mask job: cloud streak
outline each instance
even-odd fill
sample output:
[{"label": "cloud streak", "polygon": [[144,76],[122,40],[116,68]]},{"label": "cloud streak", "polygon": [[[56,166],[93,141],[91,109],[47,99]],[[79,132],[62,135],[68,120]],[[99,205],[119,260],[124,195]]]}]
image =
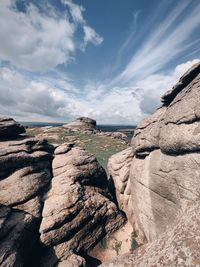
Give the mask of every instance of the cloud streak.
[{"label": "cloud streak", "polygon": [[[176,59],[180,57],[190,47],[192,47],[192,50],[198,49],[200,43],[196,42],[196,45],[192,38],[192,34],[199,29],[200,25],[199,15],[200,13],[200,2],[196,1],[196,5],[191,6],[192,1],[186,1],[182,0],[184,1],[179,1],[175,8],[173,8],[166,18],[164,18],[157,26],[151,27],[155,29],[142,41],[142,42],[122,72],[116,78],[113,82],[120,83],[126,83],[141,79],[146,76],[150,75],[162,70],[167,64]],[[156,14],[152,14],[153,17],[157,15]]]}]

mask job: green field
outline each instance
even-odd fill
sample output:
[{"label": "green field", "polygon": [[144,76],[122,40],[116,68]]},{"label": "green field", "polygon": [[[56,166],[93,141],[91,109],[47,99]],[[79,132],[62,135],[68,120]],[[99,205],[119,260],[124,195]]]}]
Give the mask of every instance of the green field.
[{"label": "green field", "polygon": [[[40,135],[46,139],[51,143],[60,143],[70,142],[75,143],[76,146],[78,146],[82,147],[88,151],[95,155],[100,164],[106,169],[107,164],[109,157],[118,152],[123,150],[127,148],[128,146],[126,143],[121,140],[117,139],[113,139],[110,137],[104,136],[100,136],[93,134],[71,133],[66,133],[64,129],[62,128],[58,129],[56,126],[55,130],[53,129],[45,133],[39,128],[27,129],[27,134],[31,136],[35,136]],[[53,138],[55,134],[57,135],[57,138]]]}]

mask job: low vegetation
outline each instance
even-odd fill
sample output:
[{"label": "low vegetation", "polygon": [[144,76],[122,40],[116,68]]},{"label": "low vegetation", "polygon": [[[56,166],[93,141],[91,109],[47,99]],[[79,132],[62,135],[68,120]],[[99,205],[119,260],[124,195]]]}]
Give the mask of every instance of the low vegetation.
[{"label": "low vegetation", "polygon": [[47,131],[44,131],[44,128],[33,128],[27,129],[27,134],[31,136],[34,136],[43,137],[52,143],[58,143],[60,144],[66,142],[70,142],[75,143],[75,145],[82,147],[88,151],[95,155],[100,164],[106,169],[107,163],[110,156],[117,153],[122,150],[127,148],[128,145],[123,141],[119,139],[112,139],[111,137],[107,136],[99,136],[94,134],[72,133],[68,133],[61,127],[53,127]]}]

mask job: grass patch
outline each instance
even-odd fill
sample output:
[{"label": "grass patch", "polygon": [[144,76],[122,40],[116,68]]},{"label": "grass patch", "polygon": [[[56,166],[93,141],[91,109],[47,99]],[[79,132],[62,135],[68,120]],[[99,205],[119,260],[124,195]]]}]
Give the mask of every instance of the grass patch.
[{"label": "grass patch", "polygon": [[[57,143],[61,144],[67,142],[73,142],[77,146],[83,147],[85,149],[95,155],[98,161],[104,169],[106,169],[108,160],[112,155],[117,153],[127,148],[129,146],[122,141],[123,140],[115,139],[110,138],[112,137],[104,136],[100,136],[93,134],[71,133],[67,133],[64,128],[60,127],[52,127],[52,128],[44,132],[44,129],[40,128],[27,129],[27,134],[31,136],[35,136],[39,135],[42,137],[44,134],[44,138],[48,140],[51,143]],[[55,134],[59,138],[53,138]]]}]

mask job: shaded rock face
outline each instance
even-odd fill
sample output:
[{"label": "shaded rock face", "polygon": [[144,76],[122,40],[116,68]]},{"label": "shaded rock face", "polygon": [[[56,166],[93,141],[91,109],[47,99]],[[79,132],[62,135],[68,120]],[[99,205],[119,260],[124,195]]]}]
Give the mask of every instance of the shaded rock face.
[{"label": "shaded rock face", "polygon": [[78,147],[71,147],[71,145],[64,144],[56,148],[55,153],[55,157],[53,161],[53,177],[50,191],[48,193],[44,206],[40,228],[41,237],[40,238],[47,255],[43,259],[43,266],[67,266],[63,264],[71,264],[70,258],[77,261],[81,264],[73,266],[84,266],[84,260],[77,255],[84,255],[103,237],[108,233],[110,233],[120,227],[125,221],[124,215],[118,210],[107,189],[108,185],[106,174],[93,155]]},{"label": "shaded rock face", "polygon": [[25,128],[18,123],[14,120],[12,118],[8,118],[5,117],[1,118],[0,119],[0,139],[2,138],[6,138],[15,137],[19,135],[20,134],[25,133]]},{"label": "shaded rock face", "polygon": [[129,218],[130,221],[133,221],[132,214],[132,205],[131,190],[131,186],[129,177],[130,167],[133,157],[133,151],[132,147],[130,147],[125,150],[114,155],[109,159],[108,164],[108,172],[110,180],[110,183],[114,184],[116,197],[119,206],[121,210],[122,210],[126,213]]},{"label": "shaded rock face", "polygon": [[87,117],[80,117],[70,123],[63,125],[63,127],[73,132],[81,131],[82,132],[92,132],[96,130],[96,121]]},{"label": "shaded rock face", "polygon": [[105,267],[153,267],[170,266],[193,267],[200,266],[200,202],[198,201],[194,201],[187,204],[183,211],[180,215],[175,225],[169,229],[156,240],[151,243],[144,245],[140,248],[135,251],[131,254],[120,257],[117,257],[114,261],[105,263],[100,266]]},{"label": "shaded rock face", "polygon": [[37,239],[37,233],[36,235],[37,228],[37,224],[36,220],[32,215],[20,210],[10,208],[10,207],[0,204],[0,266],[4,267],[23,266],[27,263],[30,259],[29,255],[33,248]]}]

